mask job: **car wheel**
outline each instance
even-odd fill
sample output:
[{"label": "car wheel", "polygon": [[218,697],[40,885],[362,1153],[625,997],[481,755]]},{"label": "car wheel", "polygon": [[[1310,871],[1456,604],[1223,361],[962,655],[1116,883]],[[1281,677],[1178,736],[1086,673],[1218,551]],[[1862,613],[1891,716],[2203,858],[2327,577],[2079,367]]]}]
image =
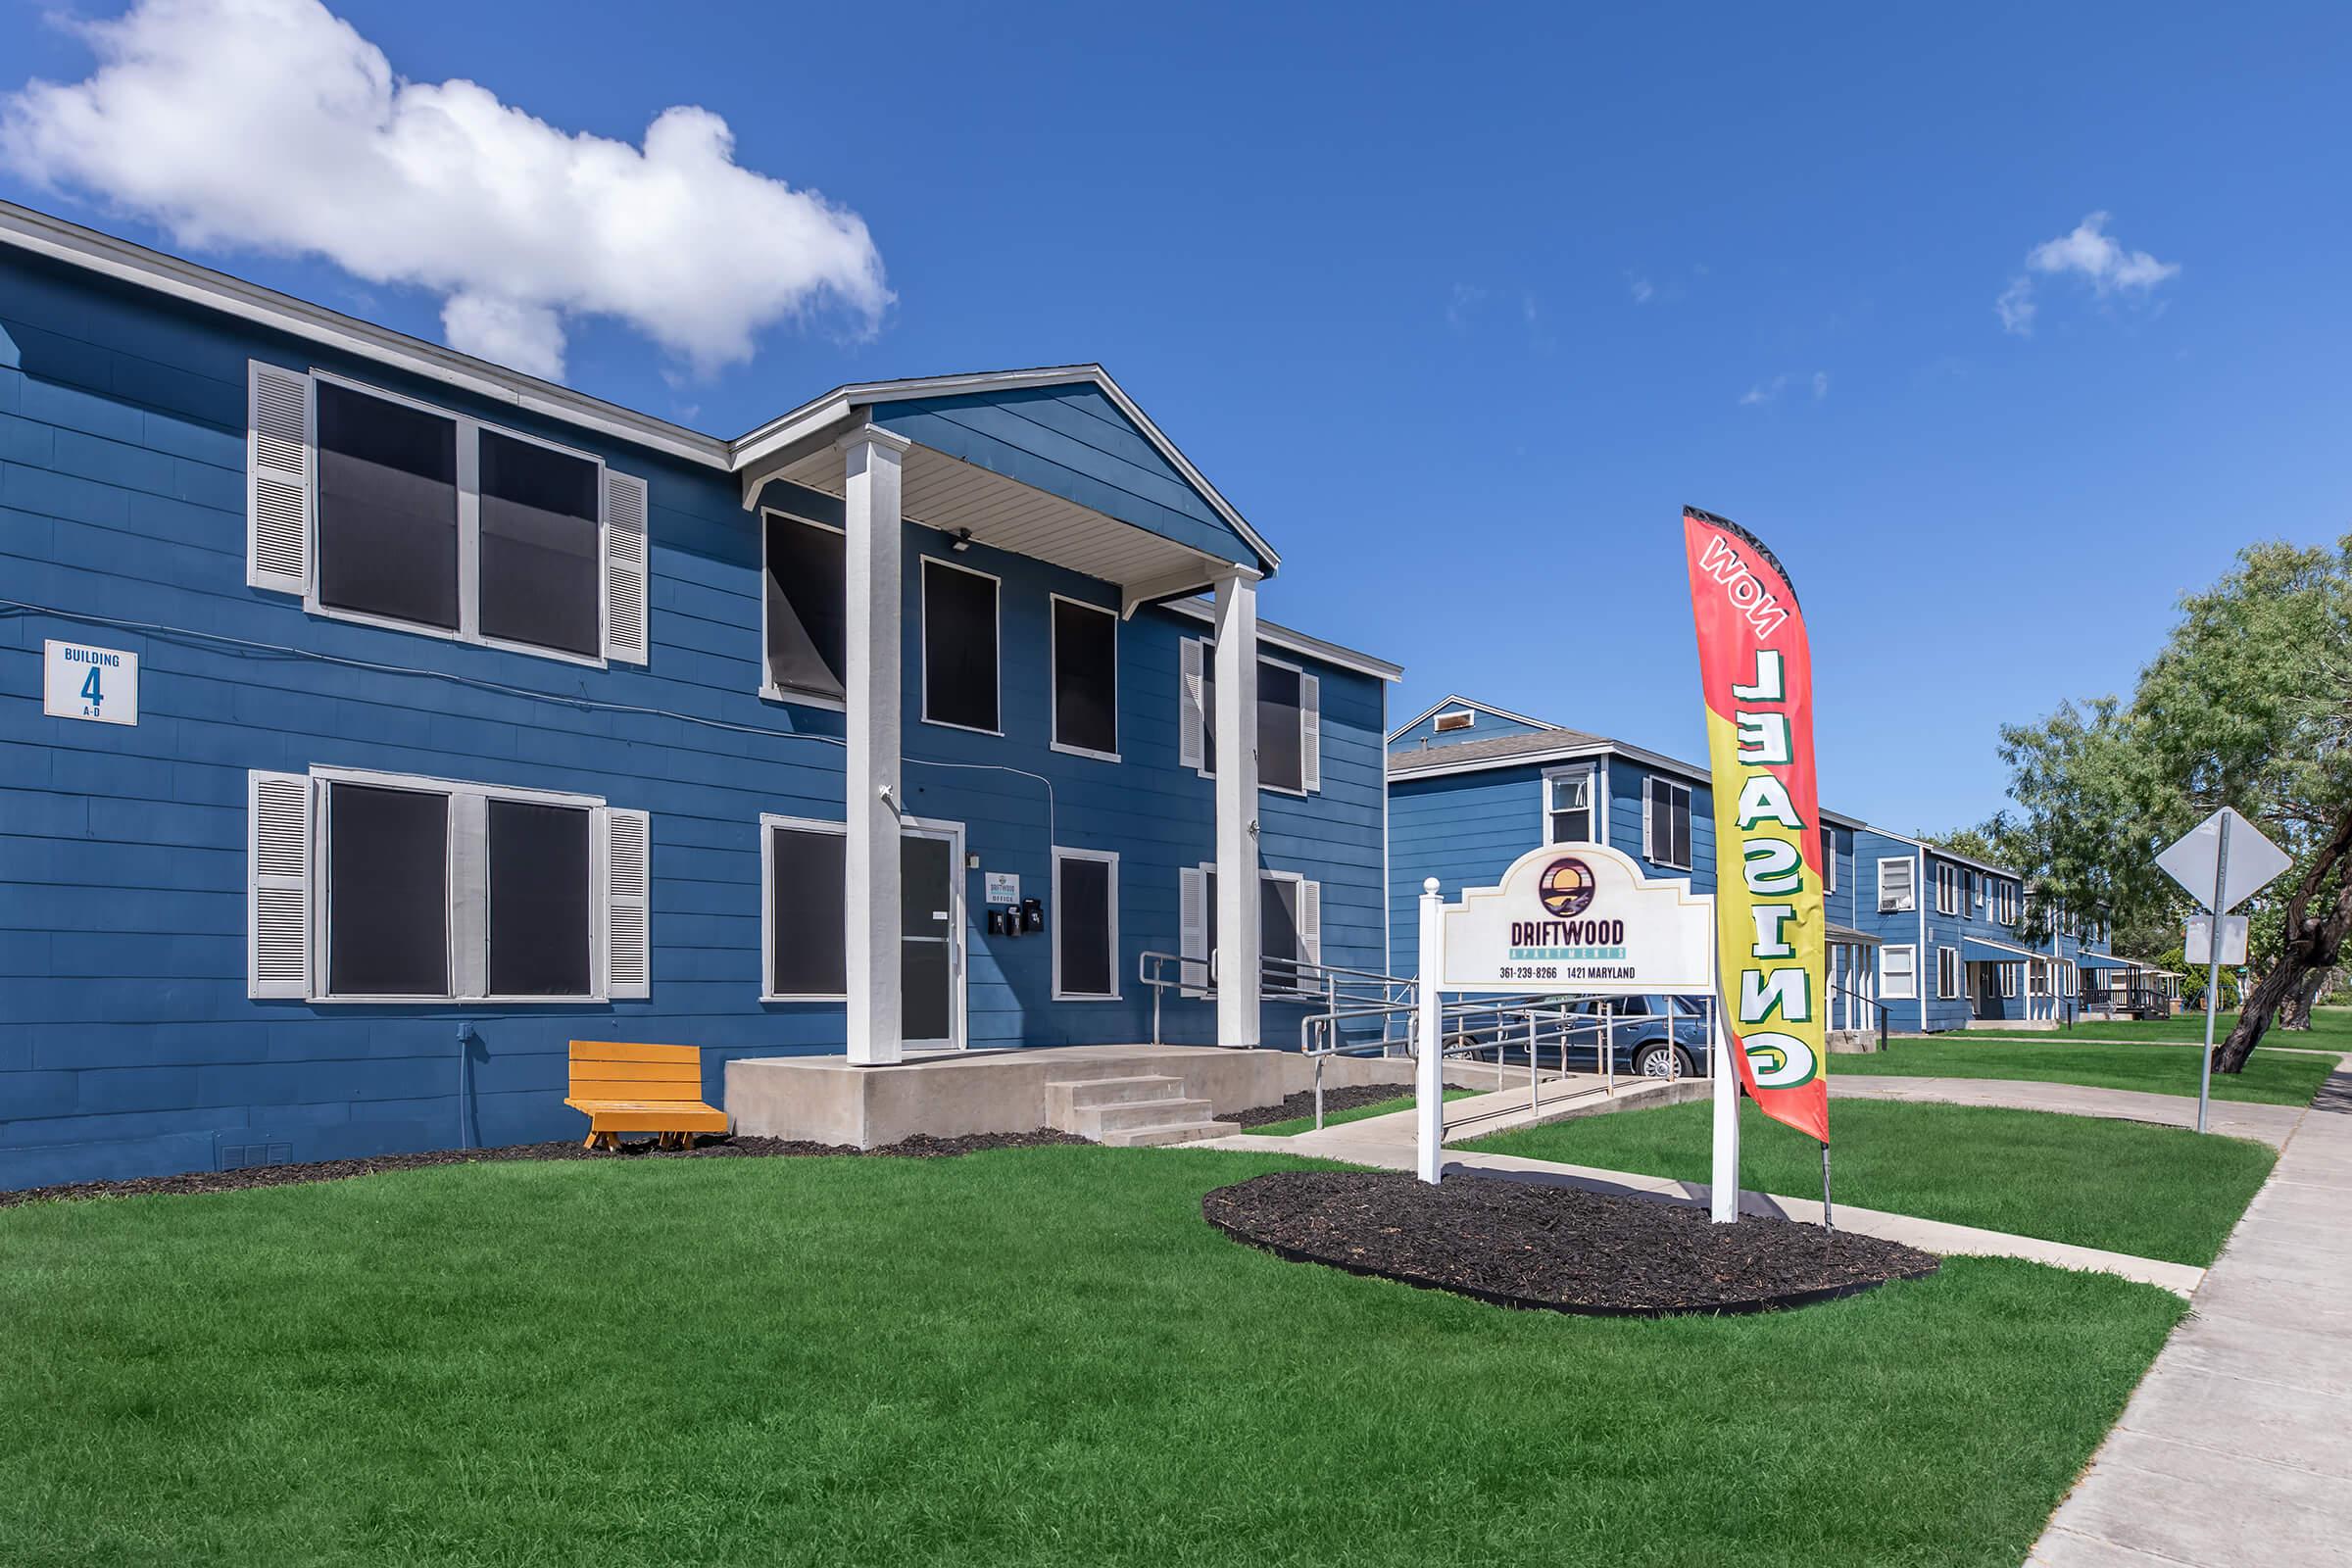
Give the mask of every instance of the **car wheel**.
[{"label": "car wheel", "polygon": [[1695,1066],[1690,1054],[1678,1047],[1670,1047],[1661,1042],[1653,1042],[1639,1049],[1635,1058],[1635,1070],[1640,1076],[1664,1079],[1671,1077],[1690,1078],[1696,1076]]}]

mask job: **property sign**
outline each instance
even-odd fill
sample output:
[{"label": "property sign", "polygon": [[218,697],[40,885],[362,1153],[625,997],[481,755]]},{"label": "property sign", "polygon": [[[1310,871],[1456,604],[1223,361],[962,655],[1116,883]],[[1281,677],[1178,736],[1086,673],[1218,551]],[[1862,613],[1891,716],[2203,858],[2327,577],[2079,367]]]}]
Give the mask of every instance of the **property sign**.
[{"label": "property sign", "polygon": [[46,715],[133,726],[138,722],[138,656],[131,652],[47,639],[44,644],[44,711]]},{"label": "property sign", "polygon": [[984,903],[988,905],[1017,905],[1020,901],[1020,879],[1017,873],[984,872]]},{"label": "property sign", "polygon": [[1719,960],[1725,1014],[1740,1078],[1764,1114],[1827,1143],[1825,920],[1822,849],[1813,750],[1809,643],[1796,598],[1782,564],[1755,537],[1723,517],[1686,508],[1684,521],[1709,746],[1717,851]]},{"label": "property sign", "polygon": [[1443,968],[1438,986],[1445,990],[1617,994],[1712,992],[1712,899],[1690,893],[1687,879],[1648,880],[1629,856],[1598,844],[1555,844],[1528,853],[1512,864],[1497,887],[1465,889],[1461,903],[1445,909]]},{"label": "property sign", "polygon": [[[2232,808],[2225,806],[2157,856],[2156,864],[2191,895],[2200,908],[2227,913],[2289,867],[2291,858],[2264,836],[2252,822]],[[2227,859],[2218,910],[2214,905],[2217,870],[2227,839]]]}]

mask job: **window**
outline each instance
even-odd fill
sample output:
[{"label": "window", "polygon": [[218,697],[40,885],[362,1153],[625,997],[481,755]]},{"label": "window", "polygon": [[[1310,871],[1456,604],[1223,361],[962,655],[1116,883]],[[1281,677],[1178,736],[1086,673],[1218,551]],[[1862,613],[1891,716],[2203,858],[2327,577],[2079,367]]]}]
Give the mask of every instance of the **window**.
[{"label": "window", "polygon": [[1825,825],[1821,830],[1824,887],[1825,894],[1835,894],[1838,889],[1838,848],[1837,832],[1833,826]]},{"label": "window", "polygon": [[999,580],[992,575],[926,557],[922,563],[923,677],[923,721],[1001,735],[999,612]]},{"label": "window", "polygon": [[764,697],[833,706],[844,703],[846,667],[846,540],[840,529],[769,511],[764,515],[764,619],[765,664]]},{"label": "window", "polygon": [[1936,992],[1938,999],[1958,999],[1962,994],[1963,967],[1959,949],[1940,946],[1936,951]]},{"label": "window", "polygon": [[2039,996],[2047,994],[2048,988],[2048,972],[2045,960],[2036,959],[2027,962],[2029,995]]},{"label": "window", "polygon": [[2018,917],[2018,889],[2015,883],[2004,880],[1993,884],[1993,917],[1998,924],[2015,927]]},{"label": "window", "polygon": [[1118,614],[1109,610],[1054,595],[1051,603],[1053,749],[1118,761]]},{"label": "window", "polygon": [[1880,995],[1883,1000],[1917,1000],[1916,950],[1910,946],[1890,946],[1880,949]]},{"label": "window", "polygon": [[[1320,678],[1293,664],[1262,658],[1257,665],[1259,788],[1309,795],[1320,790]],[[1184,639],[1180,647],[1180,760],[1207,778],[1215,775],[1215,678],[1213,643],[1206,639]]]},{"label": "window", "polygon": [[1595,771],[1591,765],[1553,772],[1544,777],[1546,841],[1551,844],[1594,842],[1593,791]]},{"label": "window", "polygon": [[646,494],[644,481],[612,472],[591,455],[321,373],[306,374],[256,362],[249,363],[248,583],[300,596],[315,612],[586,662],[646,661]]},{"label": "window", "polygon": [[764,911],[763,1001],[845,1000],[846,994],[846,825],[769,815],[762,817],[762,907]]},{"label": "window", "polygon": [[[1318,967],[1321,959],[1320,915],[1321,884],[1293,872],[1260,870],[1260,945],[1263,993],[1269,996],[1313,994],[1318,988],[1299,974],[1299,966]],[[1208,995],[1212,989],[1209,958],[1217,950],[1216,868],[1205,864],[1181,869],[1180,908],[1182,968],[1188,995]]]},{"label": "window", "polygon": [[1913,910],[1916,906],[1915,870],[1917,861],[1907,857],[1898,858],[1881,858],[1878,862],[1878,908],[1881,913]]},{"label": "window", "polygon": [[1999,993],[2004,998],[2014,999],[2019,995],[2018,964],[2014,962],[2002,962],[1998,967]]},{"label": "window", "polygon": [[1936,912],[1945,915],[1959,915],[1963,907],[1963,873],[1960,867],[1942,862],[1936,862],[1934,867],[1936,883]]},{"label": "window", "polygon": [[249,774],[249,994],[319,1001],[576,1001],[646,996],[650,988],[648,909],[650,820],[644,812],[610,808],[596,798],[325,768],[311,774]]},{"label": "window", "polygon": [[1644,854],[1654,864],[1679,869],[1691,868],[1690,819],[1690,789],[1686,785],[1654,776],[1647,781],[1644,794]]},{"label": "window", "polygon": [[1118,971],[1117,855],[1108,853],[1056,848],[1054,852],[1054,905],[1048,915],[1054,932],[1053,996],[1058,1001],[1115,1000],[1119,997]]}]

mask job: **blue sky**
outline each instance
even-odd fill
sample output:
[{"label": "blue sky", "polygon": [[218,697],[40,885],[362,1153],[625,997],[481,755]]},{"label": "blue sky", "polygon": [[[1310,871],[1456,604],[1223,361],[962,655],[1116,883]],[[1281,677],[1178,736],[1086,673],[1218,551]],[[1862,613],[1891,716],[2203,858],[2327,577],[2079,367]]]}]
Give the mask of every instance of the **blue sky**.
[{"label": "blue sky", "polygon": [[[667,107],[699,105],[732,127],[735,163],[855,213],[882,274],[744,335],[748,360],[661,346],[634,321],[565,313],[562,365],[571,385],[727,435],[843,380],[1101,360],[1286,557],[1264,612],[1404,663],[1398,719],[1453,691],[1692,758],[1703,749],[1677,513],[1691,502],[1753,527],[1790,566],[1812,627],[1824,799],[1896,828],[1956,826],[2003,804],[1995,726],[2128,684],[2170,623],[2172,603],[2257,536],[2320,542],[2346,528],[2346,217],[2339,95],[2352,68],[2352,13],[2267,7],[2222,25],[2190,7],[1835,8],[1803,21],[1753,6],[1574,17],[1564,8],[871,8],[344,1],[334,9],[410,82],[466,78],[558,130],[636,143]],[[220,240],[195,246],[76,179],[46,190],[22,165],[0,171],[0,192],[435,339],[444,336],[441,293]],[[94,57],[49,0],[7,0],[0,8],[0,86],[88,77]],[[739,278],[765,266],[751,247],[723,260]]]}]

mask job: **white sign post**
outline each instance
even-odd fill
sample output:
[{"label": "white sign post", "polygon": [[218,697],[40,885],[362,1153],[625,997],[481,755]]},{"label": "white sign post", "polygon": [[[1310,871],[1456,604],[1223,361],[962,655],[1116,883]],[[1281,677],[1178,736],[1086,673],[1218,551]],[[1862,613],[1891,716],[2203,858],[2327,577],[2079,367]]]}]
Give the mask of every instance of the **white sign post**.
[{"label": "white sign post", "polygon": [[[2157,856],[2155,863],[2199,902],[2209,914],[2218,920],[2286,869],[2292,860],[2235,809],[2225,806]],[[2209,970],[2206,1003],[2204,1054],[2201,1059],[2197,1131],[2207,1131],[2212,1054],[2223,949],[2230,939],[2229,922],[2223,921],[2223,943],[2207,942]]]},{"label": "white sign post", "polygon": [[[1512,864],[1496,887],[1465,889],[1460,904],[1446,906],[1434,877],[1425,882],[1419,909],[1420,962],[1416,1033],[1417,1175],[1425,1182],[1439,1183],[1443,1166],[1443,1000],[1446,993],[1536,993],[1573,995],[1716,995],[1713,898],[1690,893],[1688,879],[1652,880],[1623,852],[1595,844],[1555,844],[1531,852]],[[1713,1219],[1738,1219],[1738,1076],[1722,1066],[1727,1046],[1718,1002],[1711,1002],[1710,1070],[1714,1077]]]}]

